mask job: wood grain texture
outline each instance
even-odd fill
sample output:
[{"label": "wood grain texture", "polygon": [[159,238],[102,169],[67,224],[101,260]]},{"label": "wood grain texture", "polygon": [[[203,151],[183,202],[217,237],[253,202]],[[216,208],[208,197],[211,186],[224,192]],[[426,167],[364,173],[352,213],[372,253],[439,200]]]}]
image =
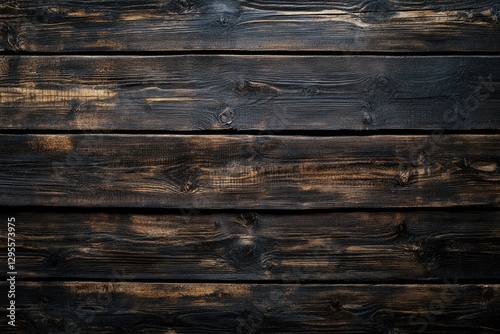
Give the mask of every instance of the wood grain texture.
[{"label": "wood grain texture", "polygon": [[[351,1],[241,0],[7,0],[0,2],[0,211],[16,217],[16,328],[0,321],[0,333],[194,333],[318,333],[437,334],[500,333],[500,208],[500,0],[355,0]],[[5,310],[12,297],[5,298],[14,278],[5,274],[0,287],[0,307]],[[3,251],[0,262],[8,262]]]},{"label": "wood grain texture", "polygon": [[[16,333],[32,333],[33,328],[45,333],[256,333],[418,333],[498,333],[498,309],[500,305],[500,285],[459,285],[452,281],[442,285],[294,285],[206,284],[160,284],[113,282],[109,283],[75,282],[32,283],[18,282]],[[0,328],[5,334],[9,330],[4,320]]]},{"label": "wood grain texture", "polygon": [[0,135],[0,205],[82,206],[87,207],[140,207],[230,209],[296,209],[427,207],[475,205],[498,207],[500,192],[500,135],[389,136],[335,137],[223,135],[203,136],[179,135],[119,135],[113,134],[89,135]]},{"label": "wood grain texture", "polygon": [[75,1],[47,0],[11,0],[3,2],[0,8],[1,33],[0,38],[0,50],[10,51],[63,52],[94,51],[157,51],[188,50],[276,50],[293,51],[302,50],[407,52],[422,51],[426,52],[445,51],[500,51],[500,32],[499,25],[500,3],[496,0],[468,0],[406,1],[400,0],[312,1],[180,0],[139,2],[135,0],[114,1],[108,0]]},{"label": "wood grain texture", "polygon": [[45,130],[166,130],[170,131],[227,130],[256,130],[275,134],[285,130],[392,130],[396,129],[439,130],[500,129],[500,57],[471,56],[416,57],[344,56],[199,56],[5,56],[0,58],[0,129]]},{"label": "wood grain texture", "polygon": [[220,213],[206,213],[192,210],[174,214],[58,213],[25,212],[14,214],[18,225],[16,259],[23,279],[56,278],[60,279],[139,280],[276,280],[295,282],[314,280],[351,280],[362,281],[436,279],[451,277],[462,279],[496,279],[500,274],[500,211],[470,212],[429,211],[401,212],[282,213],[278,214],[248,212]]}]

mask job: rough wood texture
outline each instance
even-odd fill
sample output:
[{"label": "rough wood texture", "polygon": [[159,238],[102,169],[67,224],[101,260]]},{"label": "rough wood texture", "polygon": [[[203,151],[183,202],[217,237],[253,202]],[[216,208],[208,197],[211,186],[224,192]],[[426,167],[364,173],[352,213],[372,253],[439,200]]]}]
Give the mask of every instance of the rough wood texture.
[{"label": "rough wood texture", "polygon": [[160,0],[141,2],[134,0],[113,1],[107,0],[76,1],[48,0],[11,0],[3,2],[0,8],[0,50],[50,52],[101,51],[244,50],[285,50],[374,51],[388,52],[409,51],[500,51],[500,31],[499,27],[500,3],[496,0],[463,0],[405,1],[401,0],[311,1],[172,0],[168,1]]},{"label": "rough wood texture", "polygon": [[[18,333],[32,333],[35,328],[38,332],[49,333],[250,333],[419,333],[498,333],[498,309],[500,305],[500,285],[459,285],[452,281],[443,285],[273,285],[225,284],[158,284],[117,282],[109,283],[18,283]],[[6,322],[2,321],[0,329],[6,333]]]},{"label": "rough wood texture", "polygon": [[359,130],[428,129],[437,130],[500,129],[500,57],[447,56],[443,57],[316,56],[161,56],[153,57],[131,56],[56,56],[52,57],[24,56],[7,56],[0,58],[0,129],[47,130],[149,130],[186,131],[209,130],[258,130],[276,133],[283,130]]},{"label": "rough wood texture", "polygon": [[[16,328],[9,327],[3,312],[0,333],[98,334],[103,333],[173,333],[254,334],[259,333],[500,334],[500,166],[500,0],[354,0],[350,1],[288,0],[6,0],[0,2],[0,209],[16,217]],[[14,283],[2,279],[0,305],[4,311],[13,298],[5,291]],[[5,264],[12,251],[0,253],[0,261]]]},{"label": "rough wood texture", "polygon": [[391,280],[444,279],[448,277],[463,279],[497,278],[500,274],[500,211],[486,212],[449,212],[443,211],[384,213],[287,213],[277,214],[242,212],[213,214],[186,210],[183,214],[109,214],[96,212],[79,214],[26,212],[13,215],[18,222],[17,258],[23,279],[56,278],[113,280],[118,279],[135,280],[139,279],[258,280],[281,280],[291,282],[314,280]]},{"label": "rough wood texture", "polygon": [[168,135],[0,135],[0,205],[88,206],[232,209],[313,209],[377,207],[435,207],[471,205],[500,206],[500,135],[393,136],[337,137],[218,135],[208,136]]}]

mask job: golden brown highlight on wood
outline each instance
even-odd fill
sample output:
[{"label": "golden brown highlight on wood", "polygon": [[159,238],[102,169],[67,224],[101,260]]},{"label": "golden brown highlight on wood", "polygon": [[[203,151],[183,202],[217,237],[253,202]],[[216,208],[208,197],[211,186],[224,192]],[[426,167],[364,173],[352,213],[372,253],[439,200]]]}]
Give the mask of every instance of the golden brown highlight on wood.
[{"label": "golden brown highlight on wood", "polygon": [[280,280],[296,283],[314,280],[350,280],[359,281],[444,279],[448,277],[463,279],[495,279],[499,274],[500,216],[499,212],[460,211],[456,213],[443,211],[311,213],[307,211],[298,213],[284,212],[277,214],[246,212],[209,213],[203,212],[181,212],[176,213],[157,214],[53,213],[19,212],[14,216],[24,224],[19,234],[17,259],[23,265],[23,278],[52,278],[112,280],[117,272],[123,280],[159,279],[236,280]]},{"label": "golden brown highlight on wood", "polygon": [[46,136],[33,138],[28,144],[32,150],[37,151],[44,152],[48,152],[69,153],[73,148],[73,144],[70,138],[66,137],[67,138],[61,138],[60,136],[54,135],[52,136],[48,135]]},{"label": "golden brown highlight on wood", "polygon": [[[305,333],[402,332],[417,332],[424,329],[426,333],[454,332],[462,334],[479,331],[493,333],[497,329],[496,312],[500,293],[498,285],[462,285],[452,280],[440,285],[297,285],[257,284],[149,283],[113,282],[107,283],[87,282],[19,283],[19,329],[26,332],[31,329],[63,331],[68,328],[83,333],[109,333],[128,332],[163,333]],[[6,330],[6,324],[2,323],[2,330]]]},{"label": "golden brown highlight on wood", "polygon": [[82,2],[42,1],[19,0],[3,3],[0,8],[1,33],[0,38],[0,50],[7,51],[47,52],[138,51],[232,50],[272,51],[417,52],[499,51],[499,5],[497,1],[487,0],[475,0],[418,2],[377,0],[373,1],[257,1],[157,0],[139,3],[133,0],[124,0],[119,2],[96,0]]},{"label": "golden brown highlight on wood", "polygon": [[4,69],[0,74],[0,130],[107,130],[148,131],[154,130],[177,131],[240,131],[257,130],[267,134],[278,134],[283,131],[356,130],[500,130],[500,83],[500,57],[494,56],[414,56],[392,57],[370,56],[297,56],[187,55],[183,56],[7,56],[0,58],[0,67]]},{"label": "golden brown highlight on wood", "polygon": [[491,334],[499,332],[500,190],[500,0],[327,0],[83,0],[6,0],[0,3],[0,209],[7,245],[0,254],[5,272],[0,287],[0,333],[27,334],[174,333],[253,334],[262,333]]},{"label": "golden brown highlight on wood", "polygon": [[[0,176],[0,204],[7,205],[75,206],[223,209],[294,209],[445,207],[472,205],[498,207],[500,190],[498,165],[500,156],[498,135],[449,135],[438,138],[424,135],[396,136],[335,137],[220,135],[204,136],[182,135],[138,135],[89,134],[81,135],[0,135],[0,162],[5,168]],[[71,151],[53,149],[58,139],[61,149],[72,143]],[[52,143],[47,146],[32,143]]]}]

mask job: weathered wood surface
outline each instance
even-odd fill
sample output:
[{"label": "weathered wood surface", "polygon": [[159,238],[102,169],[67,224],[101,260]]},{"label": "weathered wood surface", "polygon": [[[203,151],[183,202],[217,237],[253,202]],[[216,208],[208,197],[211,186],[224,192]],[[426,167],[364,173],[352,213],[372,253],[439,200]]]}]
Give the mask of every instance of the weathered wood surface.
[{"label": "weathered wood surface", "polygon": [[92,134],[82,135],[63,134],[59,135],[0,135],[0,205],[84,206],[89,207],[136,207],[238,209],[311,209],[385,207],[447,207],[473,205],[498,207],[500,203],[500,135],[392,136],[330,137],[224,135],[202,136],[180,135],[140,135]]},{"label": "weathered wood surface", "polygon": [[[187,0],[117,1],[7,0],[0,3],[0,207],[16,217],[16,328],[0,321],[0,333],[373,333],[396,334],[421,333],[500,333],[500,242],[500,0],[445,0],[427,1],[375,0],[333,1]],[[0,288],[0,308],[7,310],[5,271]],[[440,136],[445,129],[456,134]]]},{"label": "weathered wood surface", "polygon": [[472,212],[463,211],[391,212],[289,213],[275,214],[250,212],[208,213],[192,210],[169,214],[63,213],[23,212],[14,215],[18,224],[17,243],[17,267],[23,279],[57,278],[113,280],[117,279],[136,280],[194,279],[201,280],[281,280],[291,282],[315,280],[354,280],[359,281],[437,279],[452,277],[463,279],[498,279],[500,272],[500,211]]},{"label": "weathered wood surface", "polygon": [[0,129],[43,130],[154,130],[183,131],[214,130],[258,130],[277,133],[283,130],[391,130],[398,129],[437,130],[500,129],[500,57],[472,56],[419,57],[337,56],[200,56],[22,56],[6,56],[0,58]]},{"label": "weathered wood surface", "polygon": [[[34,329],[43,333],[254,333],[422,333],[498,333],[498,310],[500,306],[500,285],[461,285],[451,281],[442,285],[260,285],[242,284],[157,284],[122,282],[100,283],[63,282],[43,283],[32,283],[18,282],[16,333],[33,333]],[[8,333],[6,321],[2,321],[0,330]]]},{"label": "weathered wood surface", "polygon": [[180,0],[139,2],[135,0],[113,1],[108,0],[76,1],[48,0],[11,0],[3,2],[0,8],[0,51],[66,52],[89,51],[162,51],[185,50],[276,50],[293,51],[302,50],[406,52],[467,51],[500,51],[500,31],[499,27],[500,3],[496,0],[466,0],[404,1],[400,0],[350,1],[304,1]]}]

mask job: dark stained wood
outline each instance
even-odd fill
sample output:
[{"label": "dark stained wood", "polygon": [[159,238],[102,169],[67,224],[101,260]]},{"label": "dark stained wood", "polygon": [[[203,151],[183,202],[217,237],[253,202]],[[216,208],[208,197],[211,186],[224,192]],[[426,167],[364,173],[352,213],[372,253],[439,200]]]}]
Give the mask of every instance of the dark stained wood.
[{"label": "dark stained wood", "polygon": [[500,57],[470,56],[421,57],[341,56],[201,56],[62,56],[8,56],[0,58],[0,129],[45,130],[158,130],[181,131],[216,130],[256,130],[275,134],[285,130],[392,130],[396,129],[439,130],[500,129]]},{"label": "dark stained wood", "polygon": [[[279,333],[420,333],[498,333],[498,309],[500,305],[500,285],[461,285],[450,281],[441,285],[297,285],[205,284],[201,283],[157,284],[122,282],[100,283],[87,282],[18,283],[16,299],[17,311],[17,333],[31,333],[35,328],[42,333]],[[8,330],[6,321],[2,321],[0,329],[3,333]]]},{"label": "dark stained wood", "polygon": [[18,222],[17,245],[17,263],[23,279],[56,278],[118,280],[188,279],[207,280],[280,280],[290,282],[299,282],[313,280],[354,280],[359,281],[437,279],[452,277],[463,279],[495,279],[500,273],[500,211],[486,212],[454,212],[444,211],[380,213],[351,212],[331,213],[287,213],[277,214],[246,212],[222,213],[206,213],[192,210],[169,214],[57,213],[28,212],[13,214]]},{"label": "dark stained wood", "polygon": [[[389,334],[500,333],[500,178],[500,0],[354,0],[350,1],[268,0],[7,0],[0,2],[0,209],[4,228],[8,217],[16,217],[16,328],[8,326],[3,312],[0,333],[163,333],[240,333],[366,333]],[[6,294],[14,274],[3,272],[0,306],[5,312],[12,297]],[[7,264],[7,252],[1,251],[0,262]]]},{"label": "dark stained wood", "polygon": [[0,135],[0,205],[82,206],[87,207],[143,207],[217,209],[313,209],[383,207],[436,207],[474,205],[498,207],[500,203],[500,135],[391,136],[337,137],[221,135],[205,136],[177,135]]},{"label": "dark stained wood", "polygon": [[113,1],[105,0],[78,1],[74,0],[12,0],[3,2],[0,8],[0,50],[12,51],[63,52],[88,51],[162,51],[185,50],[277,50],[292,51],[303,50],[408,52],[421,51],[429,52],[444,51],[500,51],[500,31],[499,27],[500,3],[495,0],[458,0],[414,1],[393,0],[355,1],[306,1],[172,0],[168,1],[158,0],[143,2],[132,0]]},{"label": "dark stained wood", "polygon": [[498,207],[500,203],[500,135],[391,136],[331,137],[225,135],[202,136],[180,135],[87,135],[62,135],[0,135],[0,205],[9,205],[192,208],[223,209],[295,209],[430,207],[477,205]]}]

